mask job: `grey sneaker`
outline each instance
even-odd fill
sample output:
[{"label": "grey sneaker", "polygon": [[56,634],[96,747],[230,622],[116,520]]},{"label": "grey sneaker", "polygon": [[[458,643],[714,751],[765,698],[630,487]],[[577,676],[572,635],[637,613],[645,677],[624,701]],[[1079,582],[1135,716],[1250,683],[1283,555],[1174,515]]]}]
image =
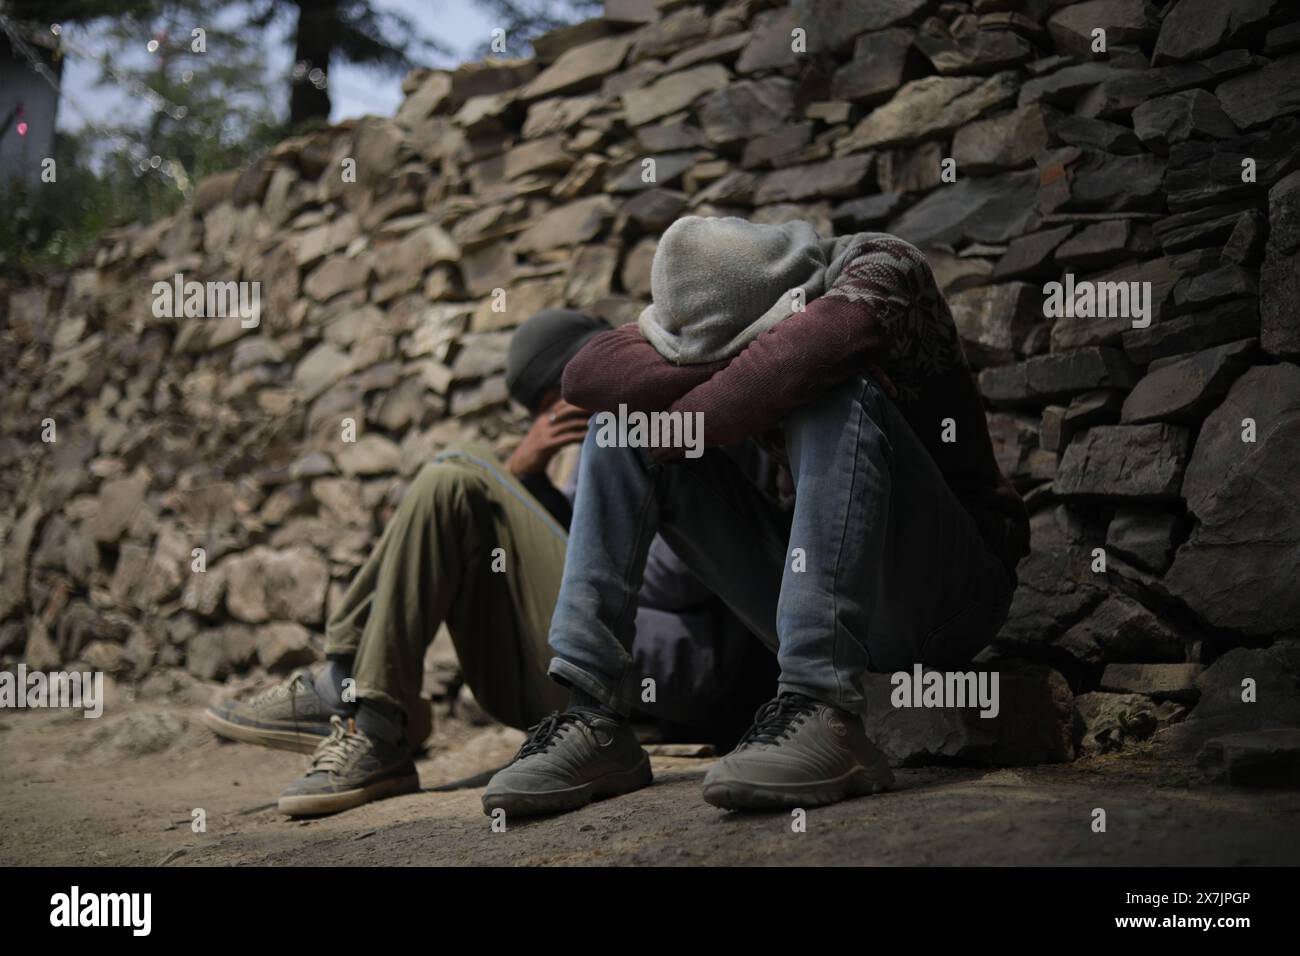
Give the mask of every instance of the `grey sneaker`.
[{"label": "grey sneaker", "polygon": [[305,775],[290,785],[279,798],[278,807],[281,812],[293,817],[336,813],[381,798],[418,791],[419,787],[418,775],[407,748],[386,743],[357,732],[353,721],[346,722],[335,716],[330,718],[332,732],[319,746],[313,756],[311,767]]},{"label": "grey sneaker", "polygon": [[629,724],[584,709],[553,713],[530,729],[529,736],[510,765],[493,775],[483,794],[484,813],[490,815],[497,809],[504,809],[509,817],[563,812],[577,809],[596,799],[624,794],[647,786],[653,781],[649,758],[642,748]]},{"label": "grey sneaker", "polygon": [[331,709],[315,688],[315,673],[325,665],[321,664],[314,667],[296,670],[283,681],[243,699],[224,700],[208,707],[203,716],[204,723],[217,735],[238,741],[310,754],[331,732],[331,716],[347,717],[346,711]]},{"label": "grey sneaker", "polygon": [[868,737],[858,717],[800,694],[786,693],[765,704],[758,712],[754,724],[732,752],[713,765],[705,775],[702,795],[709,804],[731,810],[765,810],[822,805],[886,790],[894,781],[885,756]]}]

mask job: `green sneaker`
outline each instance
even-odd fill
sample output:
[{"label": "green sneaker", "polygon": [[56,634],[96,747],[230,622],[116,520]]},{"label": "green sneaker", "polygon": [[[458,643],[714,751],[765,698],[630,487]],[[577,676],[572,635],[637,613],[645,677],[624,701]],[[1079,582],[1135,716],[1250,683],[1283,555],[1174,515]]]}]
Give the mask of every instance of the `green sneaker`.
[{"label": "green sneaker", "polygon": [[493,775],[482,796],[485,815],[502,808],[509,817],[563,812],[577,809],[596,799],[620,795],[648,786],[652,781],[650,761],[627,722],[582,709],[553,713],[530,729],[529,736],[510,765]]},{"label": "green sneaker", "polygon": [[279,799],[278,807],[281,812],[294,817],[335,813],[383,798],[417,791],[419,787],[418,775],[406,745],[389,744],[358,732],[353,721],[345,722],[335,715],[330,720],[333,732],[317,747],[308,773],[287,787]]},{"label": "green sneaker", "polygon": [[311,668],[302,668],[295,671],[282,681],[242,699],[232,699],[214,703],[204,712],[203,721],[212,731],[220,736],[237,741],[310,754],[331,732],[331,717],[347,717],[346,710],[331,708],[315,688],[316,673],[324,667],[323,663]]},{"label": "green sneaker", "polygon": [[816,806],[883,791],[893,784],[893,775],[883,754],[868,737],[859,719],[854,715],[799,694],[786,693],[762,706],[753,725],[733,751],[713,765],[704,776],[703,797],[708,803],[727,810],[767,810]]}]

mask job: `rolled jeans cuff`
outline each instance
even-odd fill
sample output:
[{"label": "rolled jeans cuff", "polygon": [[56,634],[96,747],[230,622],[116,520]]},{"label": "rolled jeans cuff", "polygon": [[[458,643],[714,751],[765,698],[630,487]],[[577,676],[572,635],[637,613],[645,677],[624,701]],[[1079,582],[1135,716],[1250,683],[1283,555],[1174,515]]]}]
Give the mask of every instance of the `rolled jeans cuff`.
[{"label": "rolled jeans cuff", "polygon": [[818,700],[854,715],[862,715],[866,709],[866,699],[859,693],[856,682],[847,680],[843,681],[851,690],[834,695],[834,699],[826,699],[830,696],[822,686],[812,686],[796,682],[782,680],[778,681],[778,694],[795,693]]},{"label": "rolled jeans cuff", "polygon": [[553,657],[548,668],[548,675],[560,683],[575,687],[594,697],[604,706],[625,717],[630,716],[635,692],[635,681],[630,666],[617,687],[611,690],[603,679],[560,657]]}]

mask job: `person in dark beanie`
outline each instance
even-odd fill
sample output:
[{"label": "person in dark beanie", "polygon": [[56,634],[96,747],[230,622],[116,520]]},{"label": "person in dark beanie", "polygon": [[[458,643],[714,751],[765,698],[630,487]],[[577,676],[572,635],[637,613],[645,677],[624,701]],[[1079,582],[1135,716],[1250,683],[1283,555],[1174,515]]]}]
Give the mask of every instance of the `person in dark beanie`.
[{"label": "person in dark beanie", "polygon": [[[636,693],[635,621],[626,599],[639,587],[651,537],[661,534],[696,576],[720,597],[775,654],[781,672],[748,732],[704,777],[703,799],[727,810],[813,807],[891,786],[891,769],[860,720],[865,672],[963,667],[993,639],[1007,614],[1030,530],[1024,505],[995,462],[980,394],[965,358],[953,319],[923,253],[898,237],[874,232],[824,240],[809,223],[758,224],[739,219],[688,216],[673,223],[658,242],[651,271],[652,302],[638,323],[595,336],[570,362],[563,377],[563,397],[605,416],[624,412],[702,420],[704,454],[687,455],[682,447],[606,441],[595,428],[584,443],[569,553],[550,633],[552,677],[570,689],[569,707],[487,785],[483,810],[511,815],[572,810],[593,798],[624,793],[651,782],[645,755],[626,721]],[[718,447],[761,436],[783,458],[794,490],[789,506],[769,499]]]},{"label": "person in dark beanie", "polygon": [[[532,316],[513,334],[507,353],[507,382],[511,395],[535,417],[529,430],[504,466],[485,445],[471,444],[445,449],[416,475],[366,564],[358,572],[326,625],[326,660],[246,699],[217,702],[204,713],[207,726],[225,738],[314,754],[308,771],[283,792],[278,807],[292,817],[333,813],[383,797],[419,789],[411,751],[428,733],[428,707],[419,700],[425,651],[445,621],[466,683],[485,712],[507,725],[525,729],[564,705],[566,692],[545,676],[549,655],[546,638],[564,564],[573,489],[558,490],[547,477],[547,466],[561,449],[582,442],[590,415],[560,398],[560,380],[568,361],[594,336],[611,328],[602,319],[567,310],[551,310]],[[657,542],[640,600],[643,637],[635,651],[640,669],[657,681],[657,703],[643,710],[667,726],[744,728],[735,717],[762,695],[762,679],[743,682],[744,675],[762,673],[761,647],[661,542]]]}]

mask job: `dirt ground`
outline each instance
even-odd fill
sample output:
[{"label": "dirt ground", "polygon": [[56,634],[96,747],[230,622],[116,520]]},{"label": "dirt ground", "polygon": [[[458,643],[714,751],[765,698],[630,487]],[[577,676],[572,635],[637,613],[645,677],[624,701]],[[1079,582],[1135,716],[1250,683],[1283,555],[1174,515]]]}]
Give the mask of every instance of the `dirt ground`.
[{"label": "dirt ground", "polygon": [[[442,719],[419,763],[422,791],[312,822],[289,822],[275,811],[276,795],[307,763],[306,756],[220,741],[200,723],[204,688],[180,686],[139,695],[115,690],[99,720],[66,711],[0,711],[0,865],[120,866],[125,865],[471,865],[1018,864],[1247,865],[1300,863],[1300,793],[1243,791],[1202,784],[1193,774],[1149,753],[1081,760],[1071,765],[1008,769],[926,768],[900,770],[895,791],[807,812],[806,832],[793,832],[790,814],[736,815],[705,805],[698,792],[709,758],[654,757],[655,786],[560,817],[508,823],[505,833],[494,833],[480,806],[481,786],[491,771],[507,762],[523,736],[515,730]],[[1093,809],[1106,809],[1106,833],[1092,832]],[[195,809],[204,810],[206,832],[192,831]]]}]

